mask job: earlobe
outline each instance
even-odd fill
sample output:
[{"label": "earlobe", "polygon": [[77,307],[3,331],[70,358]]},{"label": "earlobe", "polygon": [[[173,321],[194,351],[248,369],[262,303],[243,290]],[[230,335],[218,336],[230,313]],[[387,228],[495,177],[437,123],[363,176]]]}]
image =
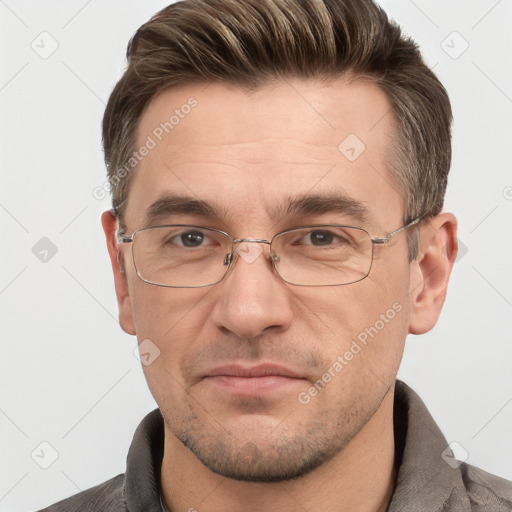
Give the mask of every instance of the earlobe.
[{"label": "earlobe", "polygon": [[119,309],[119,321],[122,329],[128,334],[135,335],[136,333],[130,296],[127,281],[127,277],[124,268],[123,256],[120,248],[116,242],[116,237],[117,221],[113,211],[105,211],[102,215],[101,219],[106,239],[107,247],[110,258],[113,271],[116,295]]},{"label": "earlobe", "polygon": [[438,320],[446,296],[449,279],[457,253],[457,220],[452,214],[443,213],[425,221],[419,228],[419,238],[420,248],[418,258],[411,263],[411,289],[410,293],[411,309],[409,328],[409,334],[423,334],[432,329]]}]

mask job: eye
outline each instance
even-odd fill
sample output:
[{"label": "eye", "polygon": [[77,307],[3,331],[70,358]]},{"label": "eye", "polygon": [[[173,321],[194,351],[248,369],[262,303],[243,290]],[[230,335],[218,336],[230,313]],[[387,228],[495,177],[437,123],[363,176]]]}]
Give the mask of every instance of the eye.
[{"label": "eye", "polygon": [[148,231],[147,236],[153,236],[153,243],[157,243],[159,247],[164,248],[168,250],[182,248],[198,248],[206,246],[206,242],[210,241],[210,235],[205,231],[195,227],[186,229],[173,227],[160,227]]},{"label": "eye", "polygon": [[332,244],[335,237],[333,233],[329,231],[325,230],[316,230],[318,231],[313,231],[305,237],[312,245],[327,245]]},{"label": "eye", "polygon": [[349,243],[348,237],[343,236],[343,233],[336,233],[330,230],[324,229],[316,229],[309,232],[298,241],[298,243],[303,245],[318,246],[327,246],[335,244],[340,244]]},{"label": "eye", "polygon": [[183,232],[171,238],[169,242],[186,247],[199,247],[205,239],[205,233],[201,231],[197,230]]},{"label": "eye", "polygon": [[229,248],[230,244],[230,238],[223,233],[201,227],[191,226],[160,226],[141,231],[145,239],[145,245],[156,250],[174,253],[180,251],[190,253],[192,252],[197,253],[207,251],[210,253],[220,247],[224,249]]}]

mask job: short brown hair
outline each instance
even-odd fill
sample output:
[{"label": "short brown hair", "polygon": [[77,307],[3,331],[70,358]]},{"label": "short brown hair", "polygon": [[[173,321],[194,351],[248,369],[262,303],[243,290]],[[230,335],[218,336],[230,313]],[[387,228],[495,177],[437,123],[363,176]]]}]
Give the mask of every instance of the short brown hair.
[{"label": "short brown hair", "polygon": [[[150,101],[161,92],[171,87],[201,83],[224,82],[255,90],[271,80],[288,77],[334,79],[346,75],[365,78],[377,84],[388,95],[398,130],[391,147],[390,171],[403,195],[404,207],[403,222],[407,223],[415,218],[437,215],[442,209],[451,159],[451,107],[446,91],[435,75],[424,63],[417,46],[411,39],[403,36],[399,27],[371,0],[183,0],[168,6],[139,28],[129,43],[127,51],[128,66],[109,98],[103,121],[103,144],[114,206],[121,223],[132,173],[126,171],[126,164],[134,152],[139,121]],[[417,248],[411,247],[410,256],[415,257]]]}]

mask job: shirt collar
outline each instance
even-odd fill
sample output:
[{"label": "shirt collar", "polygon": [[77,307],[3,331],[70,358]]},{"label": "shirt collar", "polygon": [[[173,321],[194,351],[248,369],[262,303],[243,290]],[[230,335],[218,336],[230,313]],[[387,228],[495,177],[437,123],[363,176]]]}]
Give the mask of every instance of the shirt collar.
[{"label": "shirt collar", "polygon": [[[451,466],[445,461],[447,445],[446,440],[418,395],[406,384],[397,379],[395,388],[394,409],[395,454],[398,470],[396,487],[387,512],[442,512],[449,503],[450,510],[461,512],[471,512],[470,504],[466,495],[461,473],[456,463]],[[160,476],[164,445],[164,424],[161,412],[157,409],[147,415],[137,429],[128,454],[123,493],[127,507],[130,512],[162,512],[160,497]]]},{"label": "shirt collar", "polygon": [[470,512],[471,508],[466,493],[459,465],[454,458],[445,438],[424,404],[417,394],[406,384],[397,380],[395,389],[394,408],[395,451],[399,467],[395,489],[388,512],[441,512],[448,509],[460,512]]},{"label": "shirt collar", "polygon": [[128,512],[162,512],[160,500],[160,482],[161,466],[164,449],[164,420],[158,408],[145,417],[137,429],[128,453],[123,493]]}]

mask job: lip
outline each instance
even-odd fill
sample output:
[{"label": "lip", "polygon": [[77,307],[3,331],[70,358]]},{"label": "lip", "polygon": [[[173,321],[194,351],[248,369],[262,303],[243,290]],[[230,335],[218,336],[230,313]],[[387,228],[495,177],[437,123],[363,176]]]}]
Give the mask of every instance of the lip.
[{"label": "lip", "polygon": [[269,364],[264,364],[251,367],[246,367],[239,365],[228,365],[219,367],[207,372],[206,377],[226,376],[250,378],[256,378],[272,376],[285,377],[296,379],[301,379],[301,377],[296,373],[289,369],[279,365]]},{"label": "lip", "polygon": [[202,379],[228,393],[243,396],[256,396],[285,389],[302,382],[306,379],[293,371],[283,366],[271,364],[257,365],[259,366],[248,367],[237,365],[230,365],[218,367],[208,372]]}]

